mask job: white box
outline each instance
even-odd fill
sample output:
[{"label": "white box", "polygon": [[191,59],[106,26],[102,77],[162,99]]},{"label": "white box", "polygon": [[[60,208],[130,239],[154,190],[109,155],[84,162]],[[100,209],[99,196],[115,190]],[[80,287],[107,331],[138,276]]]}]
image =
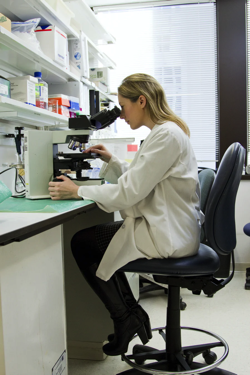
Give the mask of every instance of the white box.
[{"label": "white box", "polygon": [[40,44],[43,53],[61,65],[66,67],[67,63],[67,36],[65,33],[55,26],[49,26],[46,27],[40,26],[36,28],[35,33],[36,31],[36,36]]},{"label": "white box", "polygon": [[87,38],[83,32],[82,33],[81,31],[79,40],[75,39],[73,40],[69,40],[69,60],[70,68],[71,72],[77,75],[89,78],[89,70],[88,49],[88,45]]},{"label": "white box", "polygon": [[110,68],[104,67],[102,68],[90,68],[90,80],[93,82],[101,82],[107,86],[109,87],[110,85]]},{"label": "white box", "polygon": [[8,79],[11,83],[11,98],[17,100],[21,101],[21,102],[35,106],[36,106],[35,84],[38,83],[38,79],[32,76],[23,76],[19,77],[13,77]]},{"label": "white box", "polygon": [[66,83],[60,84],[50,84],[49,87],[49,95],[55,94],[59,94],[58,93],[79,98],[79,103],[80,109],[85,115],[89,115],[90,114],[89,93],[88,87],[81,82],[77,82],[71,81]]}]

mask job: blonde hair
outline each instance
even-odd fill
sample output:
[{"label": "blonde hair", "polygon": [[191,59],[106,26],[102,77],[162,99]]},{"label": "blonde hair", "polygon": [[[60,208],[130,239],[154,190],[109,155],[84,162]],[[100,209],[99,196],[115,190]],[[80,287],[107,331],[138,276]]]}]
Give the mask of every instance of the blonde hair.
[{"label": "blonde hair", "polygon": [[146,74],[139,73],[128,76],[124,79],[121,84],[118,88],[118,93],[125,98],[130,99],[132,103],[137,101],[140,95],[144,95],[147,101],[146,107],[149,115],[152,121],[157,124],[162,124],[168,121],[175,122],[190,138],[190,131],[186,123],[171,110],[167,102],[164,90],[157,80],[153,77]]}]

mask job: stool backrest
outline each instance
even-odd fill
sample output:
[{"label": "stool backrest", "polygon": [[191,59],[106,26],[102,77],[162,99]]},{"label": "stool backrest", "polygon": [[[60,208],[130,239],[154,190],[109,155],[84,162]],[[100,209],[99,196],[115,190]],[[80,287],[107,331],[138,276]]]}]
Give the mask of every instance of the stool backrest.
[{"label": "stool backrest", "polygon": [[[214,170],[207,168],[202,170],[201,170],[198,175],[200,186],[200,194],[201,192],[200,199],[200,208],[201,210],[205,215],[206,211],[206,206],[208,198],[215,178],[215,174]],[[201,228],[200,242],[202,242],[206,240],[205,232],[204,227],[204,223]]]},{"label": "stool backrest", "polygon": [[236,245],[235,211],[235,203],[236,197],[242,174],[245,157],[245,149],[240,144],[236,142],[229,147],[224,154],[220,164],[212,187],[208,199],[206,207],[205,230],[208,243],[216,252],[222,255],[228,255],[235,249]]}]

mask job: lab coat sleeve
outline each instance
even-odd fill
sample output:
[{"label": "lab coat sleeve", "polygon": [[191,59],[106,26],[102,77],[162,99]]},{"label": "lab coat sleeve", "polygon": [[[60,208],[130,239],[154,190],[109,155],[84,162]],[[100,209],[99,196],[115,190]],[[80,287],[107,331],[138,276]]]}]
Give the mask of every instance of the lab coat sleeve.
[{"label": "lab coat sleeve", "polygon": [[100,177],[113,184],[117,184],[118,180],[118,179],[122,174],[128,170],[129,164],[128,162],[122,161],[115,156],[113,154],[112,157],[109,162],[109,163],[104,162],[100,171],[99,176]]},{"label": "lab coat sleeve", "polygon": [[145,147],[141,151],[135,165],[122,174],[115,185],[109,184],[98,186],[80,186],[78,195],[82,196],[86,196],[95,201],[100,208],[107,212],[111,212],[123,210],[136,204],[147,196],[161,180],[167,177],[168,172],[179,157],[181,151],[181,147],[179,142],[174,135],[172,135],[170,131],[166,132],[165,130],[158,132],[151,138],[151,142]]}]

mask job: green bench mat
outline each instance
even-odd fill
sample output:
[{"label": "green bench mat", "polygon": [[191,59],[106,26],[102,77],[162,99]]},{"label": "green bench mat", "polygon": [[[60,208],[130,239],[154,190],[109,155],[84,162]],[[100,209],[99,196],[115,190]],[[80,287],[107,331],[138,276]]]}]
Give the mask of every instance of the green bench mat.
[{"label": "green bench mat", "polygon": [[61,213],[65,212],[81,207],[94,203],[90,200],[66,200],[54,201],[50,199],[44,199],[32,200],[24,198],[13,198],[11,197],[0,203],[0,212],[17,212],[22,213],[20,212],[27,213]]}]

